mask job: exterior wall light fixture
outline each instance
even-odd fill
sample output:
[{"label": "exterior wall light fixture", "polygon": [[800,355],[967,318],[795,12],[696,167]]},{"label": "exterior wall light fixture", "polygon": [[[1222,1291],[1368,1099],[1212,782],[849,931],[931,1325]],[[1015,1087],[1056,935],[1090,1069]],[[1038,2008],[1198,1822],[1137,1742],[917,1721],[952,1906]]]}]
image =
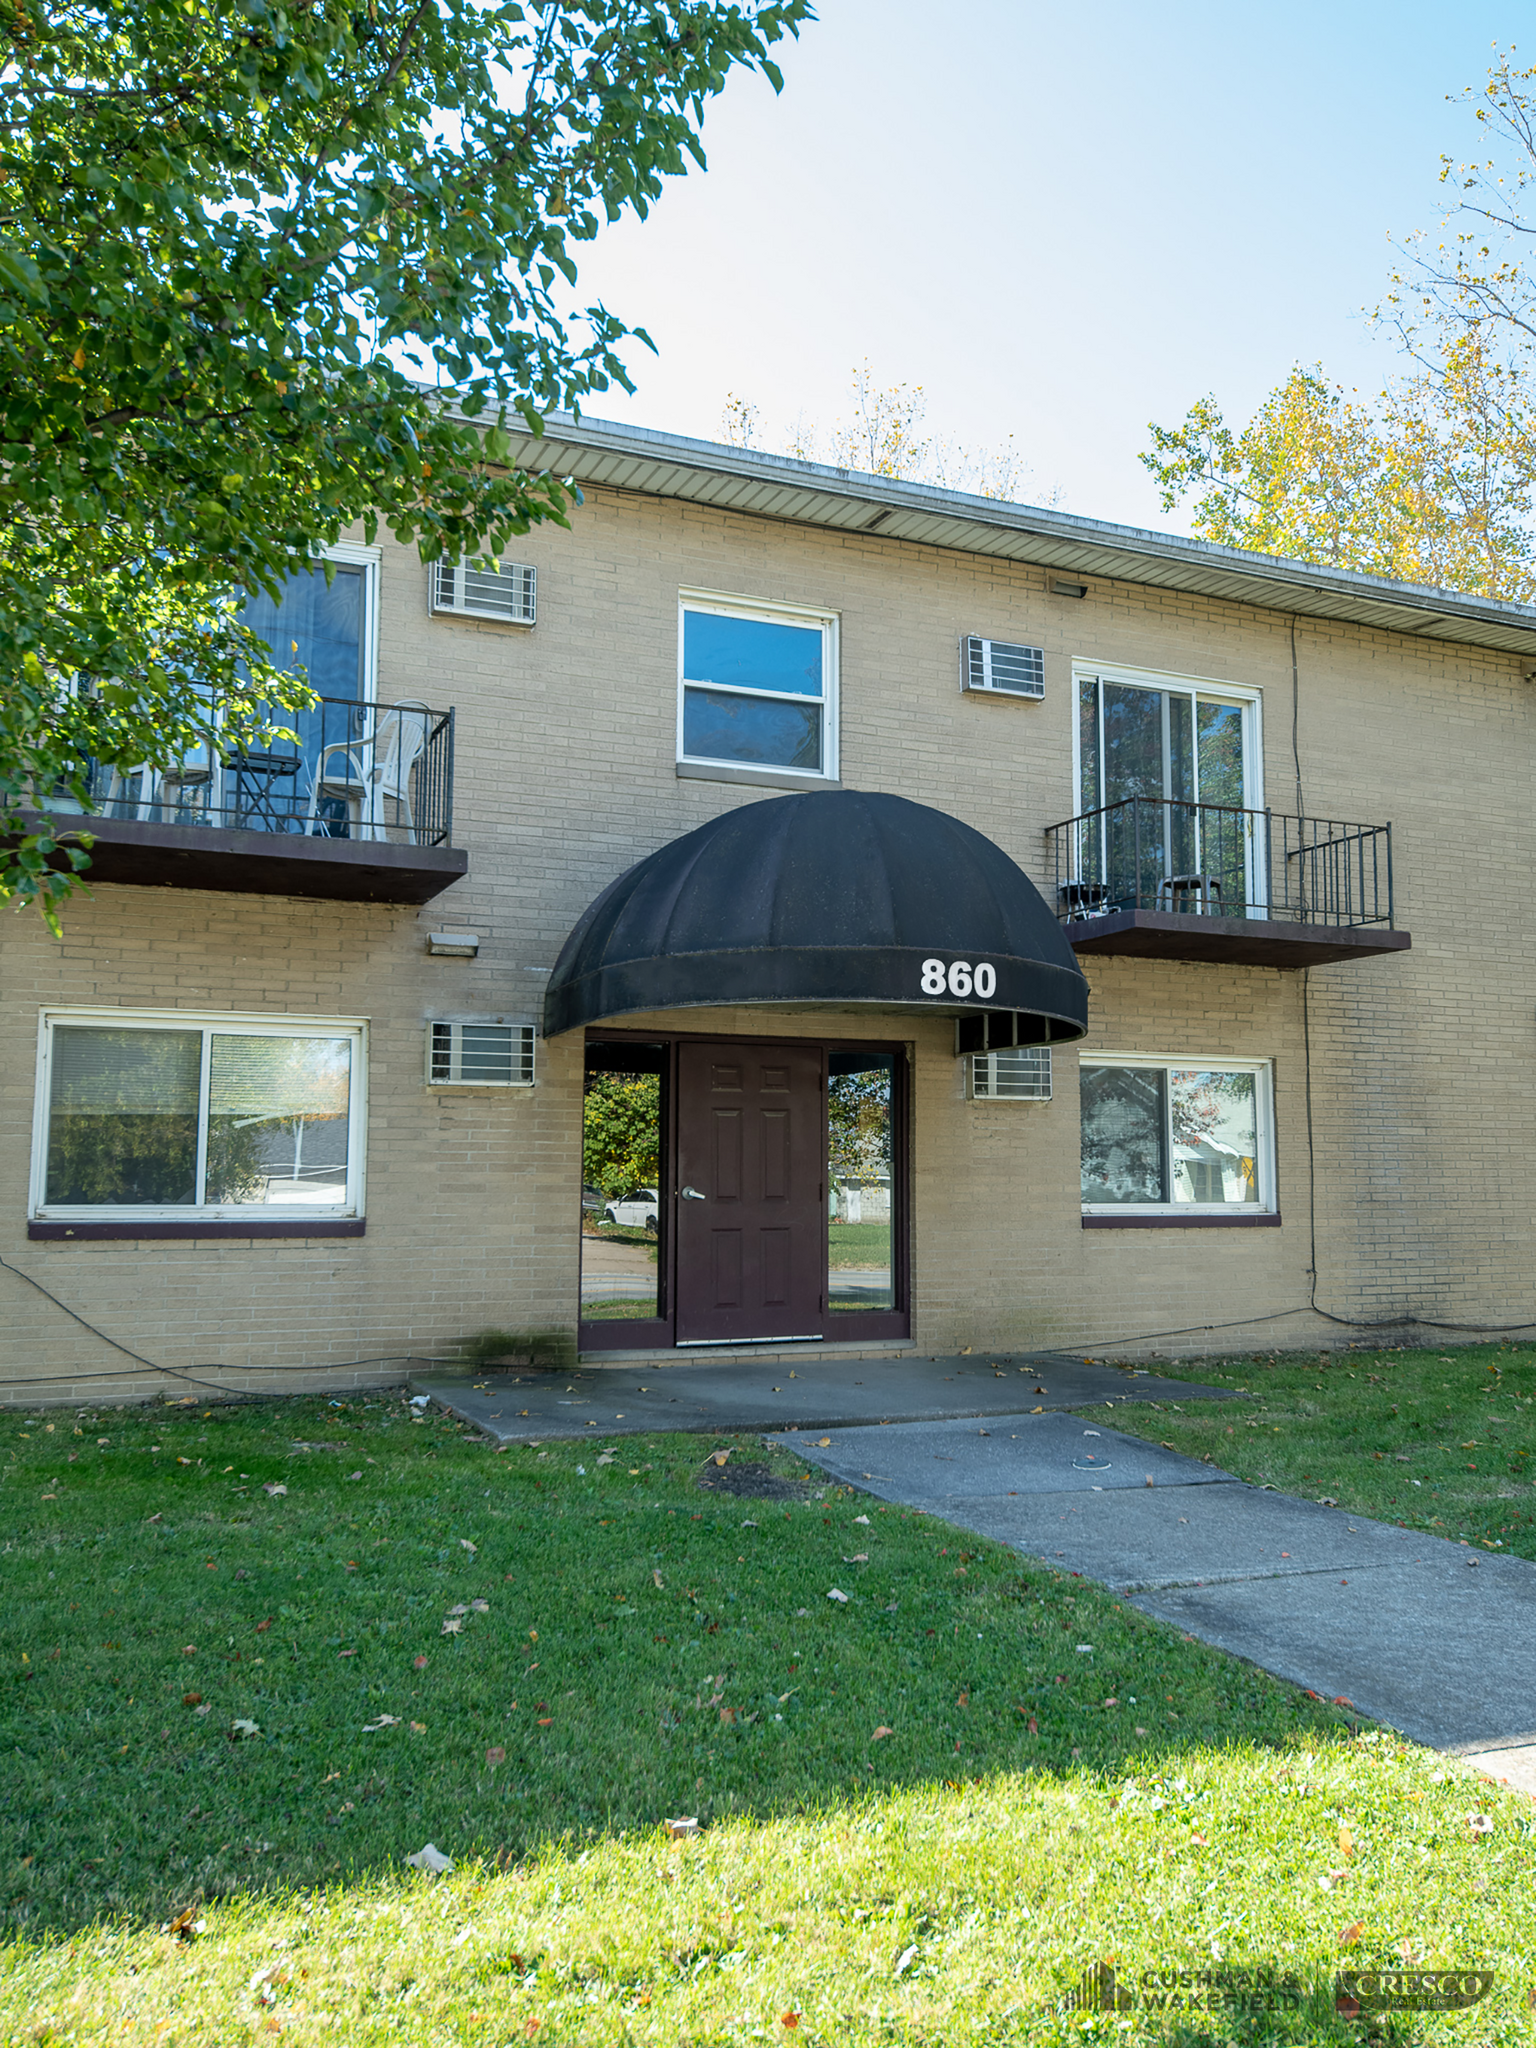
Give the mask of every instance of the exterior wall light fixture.
[{"label": "exterior wall light fixture", "polygon": [[464,958],[473,958],[477,956],[480,942],[478,934],[465,932],[435,932],[428,935],[428,950],[431,955]]}]

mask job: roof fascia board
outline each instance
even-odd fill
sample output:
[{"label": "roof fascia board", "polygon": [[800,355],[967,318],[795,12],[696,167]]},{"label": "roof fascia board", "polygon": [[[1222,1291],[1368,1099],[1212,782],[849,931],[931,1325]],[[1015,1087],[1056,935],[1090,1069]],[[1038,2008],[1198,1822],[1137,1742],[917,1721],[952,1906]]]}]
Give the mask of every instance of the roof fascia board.
[{"label": "roof fascia board", "polygon": [[555,413],[548,417],[545,434],[511,433],[513,459],[523,468],[571,475],[578,483],[702,503],[741,513],[984,555],[1403,633],[1523,655],[1536,654],[1536,608],[1243,551],[1196,540],[644,429]]}]

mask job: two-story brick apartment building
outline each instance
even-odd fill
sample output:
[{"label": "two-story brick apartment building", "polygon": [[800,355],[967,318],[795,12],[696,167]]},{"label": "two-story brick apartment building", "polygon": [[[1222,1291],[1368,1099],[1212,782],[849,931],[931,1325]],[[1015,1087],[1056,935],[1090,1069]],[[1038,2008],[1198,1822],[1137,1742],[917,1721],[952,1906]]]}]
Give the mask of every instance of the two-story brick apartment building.
[{"label": "two-story brick apartment building", "polygon": [[[269,626],[275,646],[295,641],[325,702],[268,752],[103,782],[91,898],[71,905],[62,944],[21,918],[5,931],[0,1227],[7,1381],[33,1400],[160,1385],[125,1355],[250,1385],[272,1366],[385,1377],[484,1326],[565,1333],[591,1355],[756,1344],[1153,1350],[1312,1344],[1406,1316],[1474,1326],[1536,1318],[1528,1220],[1536,1193],[1536,968],[1528,935],[1536,612],[633,429],[558,420],[518,458],[575,475],[585,496],[569,530],[540,529],[499,578],[428,567],[395,545],[337,549],[335,580],[300,579]],[[635,1186],[583,1188],[584,1107],[639,1129]],[[628,1231],[582,1232],[611,1202]]]}]

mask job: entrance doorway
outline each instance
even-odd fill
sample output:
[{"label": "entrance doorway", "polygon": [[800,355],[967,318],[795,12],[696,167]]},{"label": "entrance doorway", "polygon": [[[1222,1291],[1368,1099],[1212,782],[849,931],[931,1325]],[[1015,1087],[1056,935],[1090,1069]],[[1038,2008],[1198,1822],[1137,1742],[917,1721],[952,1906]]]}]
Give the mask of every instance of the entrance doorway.
[{"label": "entrance doorway", "polygon": [[675,1210],[678,1344],[822,1336],[825,1305],[825,1221],[824,1058],[822,1047],[760,1045],[729,1041],[685,1043],[678,1048],[677,1191]]},{"label": "entrance doorway", "polygon": [[805,1040],[655,1038],[616,1032],[587,1038],[583,1134],[581,1347],[611,1349],[901,1337],[908,1333],[905,1182],[906,1060],[903,1048]]}]

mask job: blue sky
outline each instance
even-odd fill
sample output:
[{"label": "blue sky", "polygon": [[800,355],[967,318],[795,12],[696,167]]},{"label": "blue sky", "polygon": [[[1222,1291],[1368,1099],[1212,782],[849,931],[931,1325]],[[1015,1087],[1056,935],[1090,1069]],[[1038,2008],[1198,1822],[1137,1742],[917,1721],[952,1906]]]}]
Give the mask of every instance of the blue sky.
[{"label": "blue sky", "polygon": [[931,429],[973,446],[1014,439],[1032,466],[1031,497],[1057,485],[1071,511],[1175,529],[1138,461],[1149,418],[1171,426],[1207,390],[1239,421],[1296,360],[1321,360],[1337,377],[1371,391],[1391,372],[1392,350],[1363,320],[1388,279],[1388,236],[1439,222],[1438,157],[1472,152],[1476,125],[1451,99],[1485,79],[1493,46],[1517,41],[1526,17],[1511,6],[1295,0],[1285,11],[1178,0],[1048,7],[1037,0],[822,0],[822,19],[784,54],[784,95],[747,76],[733,82],[706,120],[709,171],[673,184],[648,221],[609,229],[583,256],[582,290],[653,334],[661,354],[630,350],[636,397],[614,394],[590,408],[600,416],[716,439],[728,391],[757,400],[770,424],[846,413],[851,366],[868,357],[878,381],[924,385]]}]

